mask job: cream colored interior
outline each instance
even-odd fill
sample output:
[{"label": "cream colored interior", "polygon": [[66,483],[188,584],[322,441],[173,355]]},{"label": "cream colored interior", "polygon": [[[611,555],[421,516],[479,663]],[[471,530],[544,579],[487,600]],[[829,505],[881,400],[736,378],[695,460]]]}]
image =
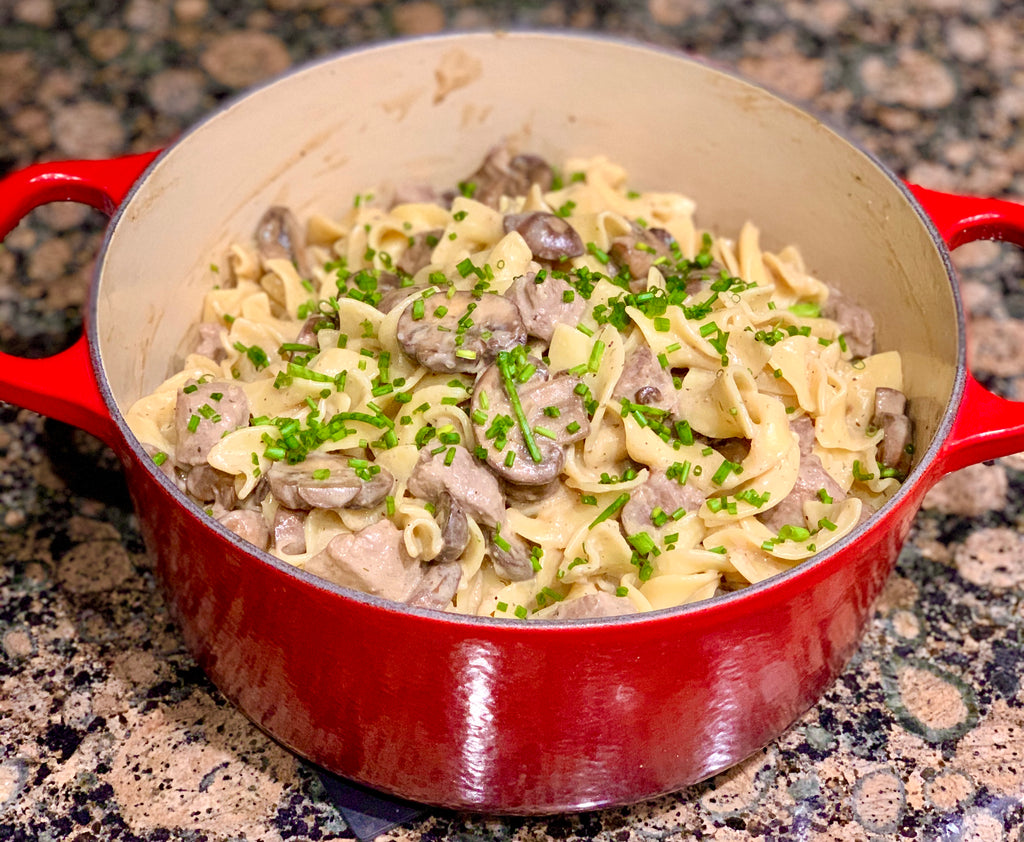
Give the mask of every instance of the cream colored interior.
[{"label": "cream colored interior", "polygon": [[557,162],[567,156],[603,153],[627,167],[638,189],[672,189],[696,198],[700,224],[733,232],[748,218],[761,225],[765,247],[798,244],[813,271],[874,311],[881,348],[898,348],[904,355],[907,385],[917,423],[919,453],[933,435],[953,387],[957,359],[956,304],[942,256],[900,189],[869,159],[802,112],[752,86],[673,53],[598,39],[549,34],[475,34],[397,43],[339,57],[295,73],[246,97],[199,126],[156,165],[125,206],[102,261],[95,316],[99,348],[112,393],[122,411],[167,376],[177,349],[200,313],[202,293],[212,283],[208,265],[223,256],[228,242],[248,238],[267,205],[287,203],[301,216],[315,209],[331,214],[349,207],[354,193],[382,180],[425,180],[445,187],[472,172],[487,150],[501,138]]}]

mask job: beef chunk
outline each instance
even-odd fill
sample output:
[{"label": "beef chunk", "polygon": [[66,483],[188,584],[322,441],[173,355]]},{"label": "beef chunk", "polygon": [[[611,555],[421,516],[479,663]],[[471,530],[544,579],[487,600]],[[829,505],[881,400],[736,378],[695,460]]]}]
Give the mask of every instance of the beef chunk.
[{"label": "beef chunk", "polygon": [[526,331],[530,335],[550,343],[557,323],[576,325],[586,308],[586,300],[564,279],[545,274],[538,284],[537,274],[532,272],[516,278],[505,294],[517,307]]},{"label": "beef chunk", "polygon": [[402,531],[389,520],[383,519],[354,533],[334,536],[324,550],[312,557],[304,567],[307,571],[343,586],[388,599],[402,602],[411,596],[423,578],[425,571],[420,563],[410,558],[405,549]]},{"label": "beef chunk", "polygon": [[455,505],[482,526],[494,527],[503,520],[505,513],[504,498],[495,476],[463,447],[454,445],[454,457],[446,464],[448,450],[433,455],[427,447],[421,449],[419,459],[408,482],[408,490],[414,495],[437,504],[444,494],[449,495]]},{"label": "beef chunk", "polygon": [[853,303],[838,293],[833,291],[822,311],[822,315],[836,322],[842,334],[848,349],[855,358],[867,357],[873,353],[875,326],[872,314],[865,308]]},{"label": "beef chunk", "polygon": [[518,309],[512,301],[497,294],[485,293],[477,298],[471,292],[460,291],[450,295],[436,294],[424,300],[420,299],[407,306],[398,321],[397,338],[406,353],[431,371],[448,373],[455,372],[477,373],[485,368],[501,350],[507,350],[525,342],[526,332]]},{"label": "beef chunk", "polygon": [[244,390],[234,383],[218,381],[200,383],[191,379],[178,394],[175,410],[175,427],[177,435],[176,460],[183,465],[200,465],[205,463],[210,451],[223,435],[249,423],[249,402]]}]

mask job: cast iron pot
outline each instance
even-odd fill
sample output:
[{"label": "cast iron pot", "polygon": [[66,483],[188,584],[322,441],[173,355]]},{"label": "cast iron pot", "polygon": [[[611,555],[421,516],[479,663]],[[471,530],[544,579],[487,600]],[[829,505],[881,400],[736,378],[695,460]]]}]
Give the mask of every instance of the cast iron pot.
[{"label": "cast iron pot", "polygon": [[[984,236],[1024,243],[1024,211],[1010,203],[948,196],[904,184],[877,162],[803,112],[755,86],[672,52],[591,37],[521,33],[457,35],[394,43],[348,53],[300,69],[229,104],[162,152],[114,160],[36,165],[0,183],[0,234],[40,203],[67,199],[87,203],[113,215],[95,272],[82,341],[43,361],[0,357],[0,398],[82,427],[108,443],[122,459],[139,520],[174,615],[193,654],[222,692],[268,734],[318,765],[379,790],[433,805],[495,813],[546,813],[633,802],[683,787],[728,767],[773,740],[816,701],[851,656],[927,489],[947,471],[1024,449],[1024,404],[1006,401],[981,388],[965,366],[964,314],[946,248]],[[747,218],[761,224],[765,247],[799,244],[811,270],[875,312],[879,347],[901,351],[916,434],[917,464],[901,489],[860,531],[809,562],[749,589],[691,606],[612,620],[520,623],[461,617],[404,607],[326,583],[256,550],[199,512],[153,465],[123,421],[124,410],[168,375],[211,281],[207,267],[234,241],[249,238],[267,205],[287,203],[302,217],[313,210],[340,215],[355,194],[383,178],[449,185],[471,172],[490,147],[503,138],[551,160],[602,153],[626,166],[636,188],[677,190],[697,199],[700,222],[733,233]]]}]

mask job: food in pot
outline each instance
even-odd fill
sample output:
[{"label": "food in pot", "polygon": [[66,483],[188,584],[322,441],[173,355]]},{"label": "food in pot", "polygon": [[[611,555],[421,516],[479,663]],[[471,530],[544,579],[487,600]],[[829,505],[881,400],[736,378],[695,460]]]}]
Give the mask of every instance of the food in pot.
[{"label": "food in pot", "polygon": [[733,239],[697,228],[692,201],[677,193],[631,190],[625,170],[604,158],[569,160],[562,167],[499,147],[452,192],[394,186],[358,196],[343,220],[314,216],[302,227],[286,207],[268,208],[251,242],[237,244],[213,275],[191,351],[174,375],[129,410],[128,423],[163,471],[210,515],[256,547],[335,583],[408,604],[481,616],[563,619],[614,615],[677,606],[756,583],[822,551],[850,532],[894,493],[911,465],[913,445],[898,353],[875,350],[871,314],[810,274],[794,246],[765,251],[751,223]]}]

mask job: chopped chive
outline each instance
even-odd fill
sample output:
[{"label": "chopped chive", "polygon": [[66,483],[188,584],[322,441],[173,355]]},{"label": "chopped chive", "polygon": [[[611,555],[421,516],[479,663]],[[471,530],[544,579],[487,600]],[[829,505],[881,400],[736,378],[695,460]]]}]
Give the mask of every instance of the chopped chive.
[{"label": "chopped chive", "polygon": [[807,528],[795,525],[787,524],[782,527],[779,531],[777,540],[782,541],[786,541],[791,540],[797,542],[806,541],[810,536],[810,532]]},{"label": "chopped chive", "polygon": [[597,525],[613,516],[630,500],[630,493],[623,492],[590,523],[589,528],[592,529]]},{"label": "chopped chive", "polygon": [[591,254],[601,263],[606,265],[610,262],[610,258],[608,254],[597,246],[595,242],[587,242],[586,247],[587,251]]},{"label": "chopped chive", "polygon": [[643,555],[648,555],[656,550],[656,545],[652,537],[646,532],[640,532],[627,538],[627,540],[637,552]]},{"label": "chopped chive", "polygon": [[536,463],[540,463],[543,457],[537,445],[521,402],[514,379],[512,369],[511,352],[503,351],[498,353],[497,362],[504,385],[525,443],[532,459]]},{"label": "chopped chive", "polygon": [[854,460],[852,468],[852,472],[855,479],[859,481],[867,481],[872,479],[875,477],[874,473],[868,472],[863,469],[859,460]]},{"label": "chopped chive", "polygon": [[720,486],[728,477],[730,473],[734,472],[739,473],[737,469],[741,466],[728,460],[724,460],[720,467],[716,471],[712,478],[712,482]]},{"label": "chopped chive", "polygon": [[813,318],[817,318],[821,316],[821,310],[820,305],[814,302],[799,302],[788,307],[788,311],[799,317]]}]

